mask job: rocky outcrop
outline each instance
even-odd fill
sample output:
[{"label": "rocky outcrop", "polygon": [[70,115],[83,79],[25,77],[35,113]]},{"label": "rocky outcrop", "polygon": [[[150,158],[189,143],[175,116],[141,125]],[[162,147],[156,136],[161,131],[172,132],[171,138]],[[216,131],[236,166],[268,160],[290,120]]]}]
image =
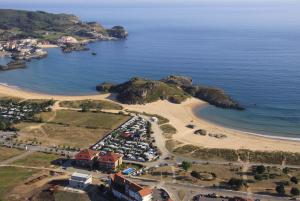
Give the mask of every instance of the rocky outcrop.
[{"label": "rocky outcrop", "polygon": [[69,53],[73,51],[87,51],[90,49],[86,47],[85,44],[81,44],[77,43],[78,44],[66,44],[66,45],[61,47],[63,52],[65,53]]},{"label": "rocky outcrop", "polygon": [[244,107],[234,100],[222,90],[220,89],[208,87],[196,86],[191,86],[187,87],[183,87],[183,90],[192,96],[205,101],[212,105],[222,108],[227,108],[231,109],[244,110]]},{"label": "rocky outcrop", "polygon": [[26,68],[26,62],[22,60],[14,60],[5,65],[0,65],[0,71],[4,71],[11,70],[15,69]]},{"label": "rocky outcrop", "polygon": [[107,31],[110,37],[118,38],[119,39],[123,39],[127,38],[128,34],[128,32],[126,31],[124,27],[120,26],[115,26],[110,29],[107,29]]},{"label": "rocky outcrop", "polygon": [[175,76],[173,75],[160,80],[149,80],[142,78],[133,78],[130,80],[121,84],[117,85],[109,83],[104,83],[97,86],[96,88],[98,91],[107,92],[117,93],[117,99],[121,102],[127,104],[143,104],[160,100],[167,100],[173,103],[180,103],[187,99],[188,97],[192,96],[205,101],[212,105],[216,106],[216,107],[233,109],[242,110],[244,109],[239,103],[235,101],[221,89],[200,86],[192,84],[192,79],[188,77],[180,76]]},{"label": "rocky outcrop", "polygon": [[114,85],[106,83],[97,86],[97,90],[107,92],[118,93],[117,98],[121,103],[128,104],[143,104],[157,101],[158,100],[168,100],[174,103],[180,103],[185,100],[189,96],[182,91],[182,90],[175,86],[167,84],[163,82],[154,80],[147,80],[143,78],[132,78],[132,79],[124,83],[118,85]]},{"label": "rocky outcrop", "polygon": [[192,78],[183,76],[181,76],[171,75],[167,77],[162,79],[161,81],[169,84],[173,84],[179,86],[179,87],[186,86],[192,86]]}]

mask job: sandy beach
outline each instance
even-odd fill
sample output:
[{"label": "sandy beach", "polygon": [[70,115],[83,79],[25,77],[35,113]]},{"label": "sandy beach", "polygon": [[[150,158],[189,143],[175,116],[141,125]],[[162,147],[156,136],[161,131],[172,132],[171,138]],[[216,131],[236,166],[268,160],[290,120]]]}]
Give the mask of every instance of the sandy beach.
[{"label": "sandy beach", "polygon": [[[193,111],[197,107],[204,106],[208,103],[194,98],[190,98],[190,99],[181,104],[173,104],[167,101],[159,101],[143,105],[123,105],[124,109],[132,110],[140,112],[145,112],[153,114],[157,114],[169,119],[171,124],[179,131],[173,136],[174,140],[177,140],[183,143],[212,148],[244,149],[267,151],[281,151],[300,152],[300,141],[286,140],[267,137],[259,136],[242,131],[226,128],[222,126],[214,124],[196,116]],[[3,83],[0,87],[0,95],[5,96],[11,96],[28,99],[52,99],[60,101],[65,100],[82,100],[86,99],[103,100],[108,100],[113,101],[113,97],[111,94],[107,94],[76,96],[53,95],[31,92],[8,86]],[[193,134],[194,130],[200,128],[206,130],[210,133],[226,134],[227,138],[219,139],[208,136],[201,136]],[[186,127],[187,124],[192,124],[196,126],[196,129],[191,129]]]}]

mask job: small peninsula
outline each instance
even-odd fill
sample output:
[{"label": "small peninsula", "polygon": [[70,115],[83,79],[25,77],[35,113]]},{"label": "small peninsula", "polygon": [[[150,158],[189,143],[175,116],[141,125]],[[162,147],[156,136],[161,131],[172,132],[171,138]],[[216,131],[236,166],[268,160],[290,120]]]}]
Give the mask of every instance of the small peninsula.
[{"label": "small peninsula", "polygon": [[[73,51],[85,51],[89,49],[85,45],[90,42],[102,40],[116,40],[125,39],[128,35],[128,33],[123,26],[115,26],[109,29],[105,28],[100,24],[96,22],[84,22],[74,15],[68,14],[54,14],[41,11],[30,11],[6,9],[0,9],[0,53],[4,52],[8,55],[15,61],[19,63],[33,59],[39,59],[47,56],[47,52],[42,48],[53,47],[60,47],[64,53],[69,53]],[[10,69],[11,64],[6,64],[8,65],[2,66],[0,70],[6,70],[15,69],[14,65]],[[23,64],[22,67],[26,67]]]},{"label": "small peninsula", "polygon": [[222,90],[217,88],[207,87],[198,85],[194,85],[191,78],[182,76],[176,76],[172,75],[167,77],[160,80],[150,80],[138,77],[130,79],[130,80],[121,84],[114,84],[105,82],[97,86],[96,85],[96,89],[101,92],[117,93],[117,100],[125,104],[142,104],[154,102],[160,100],[167,100],[170,102],[179,104],[185,100],[190,97],[194,97],[205,101],[214,106],[222,108],[234,109],[238,110],[242,110],[246,109],[234,100]]}]

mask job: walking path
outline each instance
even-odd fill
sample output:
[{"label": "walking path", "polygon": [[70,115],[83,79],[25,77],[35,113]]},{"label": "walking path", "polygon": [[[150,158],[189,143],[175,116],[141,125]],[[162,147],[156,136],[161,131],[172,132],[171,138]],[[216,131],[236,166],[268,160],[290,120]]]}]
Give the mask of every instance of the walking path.
[{"label": "walking path", "polygon": [[21,154],[8,159],[1,162],[0,161],[0,166],[7,165],[12,163],[18,160],[26,157],[36,151],[34,150],[31,150],[27,151]]}]

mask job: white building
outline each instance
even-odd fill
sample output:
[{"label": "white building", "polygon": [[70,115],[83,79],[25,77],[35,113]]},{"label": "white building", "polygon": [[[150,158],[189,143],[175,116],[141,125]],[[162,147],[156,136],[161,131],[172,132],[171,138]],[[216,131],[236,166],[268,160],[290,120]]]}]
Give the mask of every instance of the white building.
[{"label": "white building", "polygon": [[69,186],[73,188],[76,188],[83,189],[90,185],[92,182],[92,175],[88,174],[80,173],[76,172],[72,174],[70,179],[69,180]]}]

